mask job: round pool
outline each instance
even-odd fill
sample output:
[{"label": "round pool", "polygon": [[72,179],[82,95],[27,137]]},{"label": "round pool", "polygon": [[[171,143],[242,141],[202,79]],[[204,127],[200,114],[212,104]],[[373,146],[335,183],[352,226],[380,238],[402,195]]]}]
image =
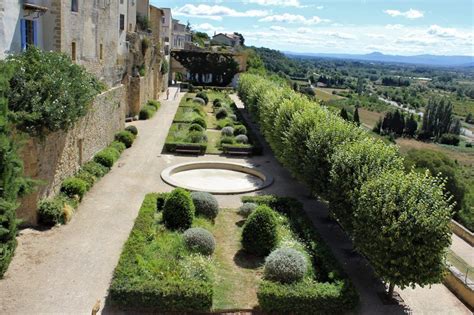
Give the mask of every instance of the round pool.
[{"label": "round pool", "polygon": [[273,183],[273,177],[260,170],[243,164],[223,162],[213,162],[207,161],[205,162],[196,162],[179,164],[165,169],[161,174],[161,178],[167,183],[175,187],[179,187],[194,191],[203,191],[215,194],[231,194],[251,192],[265,188]]}]

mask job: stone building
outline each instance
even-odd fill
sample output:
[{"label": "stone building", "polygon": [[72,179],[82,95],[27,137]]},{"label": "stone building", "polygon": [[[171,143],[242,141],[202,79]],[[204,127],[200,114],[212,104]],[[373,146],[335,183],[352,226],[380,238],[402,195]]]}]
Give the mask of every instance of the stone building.
[{"label": "stone building", "polygon": [[77,122],[74,127],[66,132],[57,132],[40,139],[33,138],[27,141],[23,154],[26,174],[45,183],[34,193],[24,198],[17,215],[28,224],[36,225],[36,204],[40,199],[52,196],[58,192],[61,182],[73,174],[96,153],[112,141],[115,133],[123,128],[126,116],[135,116],[149,99],[156,99],[169,80],[161,74],[163,56],[162,21],[164,14],[162,10],[150,7],[148,0],[0,0],[0,60],[8,55],[23,52],[30,44],[44,50],[62,52],[70,56],[73,62],[83,66],[110,87],[95,99],[88,114]]},{"label": "stone building", "polygon": [[212,45],[218,45],[229,46],[234,48],[240,46],[240,42],[241,38],[238,35],[234,34],[228,34],[220,33],[213,36],[211,42]]},{"label": "stone building", "polygon": [[174,50],[180,50],[185,49],[186,45],[192,42],[192,36],[190,31],[187,25],[186,25],[179,23],[179,20],[173,19],[172,20],[172,36],[171,49]]}]

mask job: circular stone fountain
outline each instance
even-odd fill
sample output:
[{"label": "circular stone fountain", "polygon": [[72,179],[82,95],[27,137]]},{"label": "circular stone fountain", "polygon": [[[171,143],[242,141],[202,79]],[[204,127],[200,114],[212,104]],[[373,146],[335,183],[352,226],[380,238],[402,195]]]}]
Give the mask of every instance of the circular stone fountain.
[{"label": "circular stone fountain", "polygon": [[273,183],[273,177],[260,170],[248,166],[243,164],[223,162],[214,162],[209,161],[205,162],[194,162],[180,164],[164,169],[161,174],[161,178],[167,183],[173,186],[179,187],[193,191],[203,191],[215,194],[231,194],[251,192],[265,188]]}]

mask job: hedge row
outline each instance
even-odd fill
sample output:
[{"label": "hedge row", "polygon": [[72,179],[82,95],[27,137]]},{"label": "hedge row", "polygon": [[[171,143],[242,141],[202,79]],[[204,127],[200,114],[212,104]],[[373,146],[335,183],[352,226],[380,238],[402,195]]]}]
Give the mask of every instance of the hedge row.
[{"label": "hedge row", "polygon": [[61,185],[60,193],[56,197],[41,200],[38,204],[38,219],[39,223],[47,226],[53,226],[57,224],[65,224],[70,220],[75,209],[87,191],[91,189],[96,182],[102,177],[109,172],[114,163],[118,160],[122,152],[133,144],[137,132],[136,128],[127,128],[126,130],[118,132],[115,136],[115,140],[106,148],[97,153],[92,160],[83,165],[75,175],[64,180]]},{"label": "hedge row", "polygon": [[242,202],[249,202],[268,206],[287,218],[291,230],[309,253],[314,264],[314,279],[308,279],[292,284],[284,284],[267,280],[261,282],[257,294],[260,305],[265,312],[305,314],[325,313],[338,314],[354,309],[358,303],[358,295],[355,289],[328,247],[314,228],[301,203],[294,199],[290,198],[268,195],[266,196],[248,196],[242,197]]},{"label": "hedge row", "polygon": [[149,100],[146,105],[142,108],[139,114],[139,119],[142,120],[146,120],[152,118],[157,111],[160,107],[161,106],[160,102],[153,100]]},{"label": "hedge row", "polygon": [[[293,91],[283,83],[269,80],[257,75],[243,74],[240,79],[238,90],[240,96],[255,119],[278,160],[298,179],[306,184],[313,193],[329,200],[331,213],[353,238],[356,248],[368,258],[377,274],[385,281],[403,287],[417,284],[424,285],[439,282],[442,278],[442,272],[445,261],[445,250],[450,244],[449,224],[452,213],[451,199],[444,195],[444,185],[440,179],[411,171],[407,173],[401,172],[403,162],[397,148],[374,139],[360,127],[344,120],[305,96]],[[380,184],[379,178],[385,178],[385,192],[379,189],[371,191],[367,188]],[[429,264],[423,262],[419,257],[429,257]],[[366,245],[367,236],[374,240]],[[406,190],[403,194],[399,193],[398,188]]]},{"label": "hedge row", "polygon": [[165,230],[161,220],[162,212],[157,212],[157,200],[158,194],[147,194],[145,198],[128,239],[125,244],[118,264],[115,270],[109,292],[112,301],[120,306],[133,309],[148,309],[164,311],[208,311],[212,306],[213,286],[211,278],[207,274],[210,261],[199,255],[191,255],[187,249],[181,233]]}]

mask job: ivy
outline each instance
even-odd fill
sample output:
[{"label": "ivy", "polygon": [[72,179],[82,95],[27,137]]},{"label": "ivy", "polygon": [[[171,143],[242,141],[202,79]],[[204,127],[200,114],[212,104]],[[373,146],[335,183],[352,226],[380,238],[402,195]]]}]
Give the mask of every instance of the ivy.
[{"label": "ivy", "polygon": [[[234,59],[234,55],[227,53],[219,53],[195,51],[172,51],[171,56],[190,72],[190,80],[192,84],[219,86],[226,86],[230,84],[235,75],[239,70],[239,65]],[[208,74],[212,75],[211,82],[206,82],[205,79]]]}]

